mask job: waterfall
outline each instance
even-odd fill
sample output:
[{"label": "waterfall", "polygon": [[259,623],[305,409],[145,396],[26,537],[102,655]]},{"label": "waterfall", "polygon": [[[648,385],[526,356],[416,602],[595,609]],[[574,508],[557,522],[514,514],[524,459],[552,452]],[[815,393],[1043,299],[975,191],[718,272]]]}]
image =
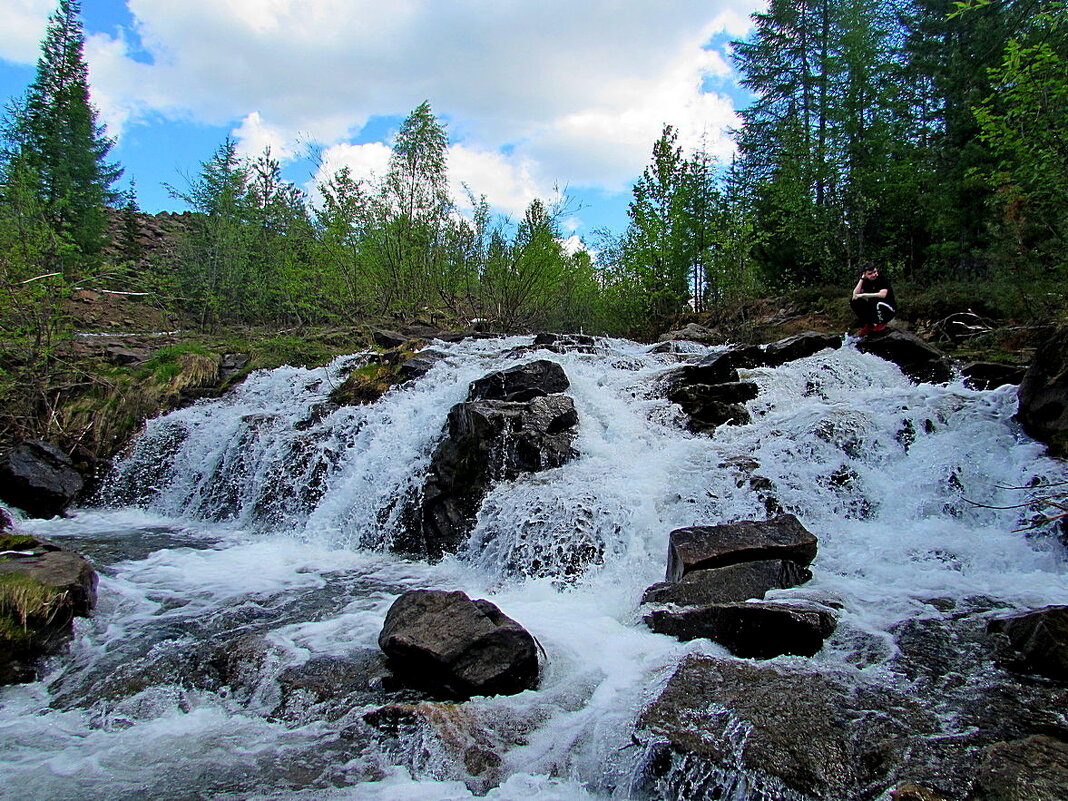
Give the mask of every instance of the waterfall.
[{"label": "waterfall", "polygon": [[[1015,390],[913,384],[893,365],[845,345],[783,366],[742,371],[759,389],[749,425],[721,427],[713,437],[686,432],[680,410],[657,392],[657,379],[679,362],[716,350],[694,345],[692,354],[654,354],[635,342],[602,339],[592,353],[531,351],[529,336],[434,344],[444,355],[427,374],[364,406],[334,406],[329,394],[366,355],[347,356],[319,369],[282,368],[253,374],[231,392],[150,421],[92,506],[66,519],[20,522],[24,530],[64,540],[96,561],[101,574],[99,607],[93,619],[79,622],[70,653],[53,660],[41,682],[0,689],[0,797],[18,798],[455,799],[482,795],[497,800],[631,797],[641,754],[630,738],[635,719],[687,654],[726,654],[711,641],[680,642],[648,631],[638,606],[645,587],[664,578],[668,531],[791,512],[820,540],[811,583],[772,595],[833,601],[840,610],[838,630],[811,662],[821,670],[875,674],[892,653],[891,627],[918,614],[937,614],[926,599],[986,596],[1008,609],[1068,602],[1063,546],[1049,529],[1018,531],[1030,523],[1029,488],[1065,481],[1068,472],[1014,423]],[[407,501],[418,493],[447,414],[477,377],[535,358],[549,358],[564,367],[579,418],[578,457],[561,467],[499,483],[484,497],[474,529],[457,554],[432,565],[389,552]],[[458,589],[493,602],[534,634],[547,654],[541,688],[512,697],[480,698],[450,709],[413,704],[423,724],[407,738],[368,735],[361,717],[391,700],[377,660],[377,636],[386,610],[400,591],[423,587]],[[347,676],[339,697],[316,696],[315,670]]]}]

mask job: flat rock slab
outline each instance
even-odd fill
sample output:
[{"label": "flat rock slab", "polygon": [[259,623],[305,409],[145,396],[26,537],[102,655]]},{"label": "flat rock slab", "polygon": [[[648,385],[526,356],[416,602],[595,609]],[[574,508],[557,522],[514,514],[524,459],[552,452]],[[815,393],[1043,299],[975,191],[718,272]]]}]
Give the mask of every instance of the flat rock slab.
[{"label": "flat rock slab", "polygon": [[410,686],[460,699],[481,695],[513,694],[537,687],[539,671],[536,644],[533,637],[518,623],[505,615],[490,601],[471,599],[462,591],[415,590],[401,594],[388,611],[378,642],[396,676]]},{"label": "flat rock slab", "polygon": [[824,640],[833,633],[837,621],[829,611],[776,603],[755,602],[746,603],[718,604],[675,611],[656,610],[645,617],[646,624],[655,632],[670,635],[684,641],[702,638],[709,639],[726,647],[733,655],[744,658],[766,659],[784,655],[813,656],[822,648]]},{"label": "flat rock slab", "polygon": [[668,563],[666,581],[677,581],[693,570],[716,568],[750,561],[787,559],[803,566],[812,563],[817,551],[817,539],[791,514],[783,514],[765,521],[743,521],[711,526],[688,527],[672,531],[669,536]]},{"label": "flat rock slab", "polygon": [[1010,667],[1022,672],[1037,674],[1061,681],[1068,681],[1068,606],[1051,606],[1020,615],[991,620],[987,631],[1005,634],[1018,656],[1009,663]]},{"label": "flat rock slab", "polygon": [[809,581],[813,575],[808,569],[790,560],[760,560],[719,568],[693,571],[684,575],[679,582],[665,582],[648,587],[641,603],[672,604],[685,607],[727,603],[742,602],[752,599],[763,599],[769,590],[794,587]]}]

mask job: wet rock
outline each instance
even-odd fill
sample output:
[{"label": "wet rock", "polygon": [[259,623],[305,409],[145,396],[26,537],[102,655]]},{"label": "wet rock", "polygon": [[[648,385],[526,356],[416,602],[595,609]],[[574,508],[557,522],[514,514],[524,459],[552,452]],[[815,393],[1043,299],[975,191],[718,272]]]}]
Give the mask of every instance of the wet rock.
[{"label": "wet rock", "polygon": [[53,444],[37,440],[29,440],[19,445],[0,459],[0,500],[21,509],[32,517],[47,518],[62,514],[70,505],[81,491],[84,485],[83,477],[74,467],[69,456]]},{"label": "wet rock", "polygon": [[773,559],[786,559],[804,566],[811,563],[817,553],[817,539],[791,514],[783,514],[765,521],[742,521],[712,526],[688,527],[672,531],[669,536],[667,581],[677,581],[693,570],[722,567],[743,562]]},{"label": "wet rock", "polygon": [[759,560],[724,567],[688,572],[677,582],[665,582],[648,587],[641,603],[670,604],[688,606],[741,602],[752,599],[763,599],[769,590],[794,587],[811,580],[812,574],[808,569],[790,560]]},{"label": "wet rock", "polygon": [[756,397],[758,390],[755,383],[738,381],[712,385],[702,384],[690,384],[677,387],[669,392],[669,398],[672,402],[677,403],[688,416],[688,428],[695,433],[711,432],[723,424],[743,425],[750,422],[751,416],[742,403]]},{"label": "wet rock", "polygon": [[962,367],[961,371],[966,385],[973,389],[986,390],[993,389],[1007,384],[1020,385],[1026,370],[1023,366],[989,362],[970,362]]},{"label": "wet rock", "polygon": [[468,401],[493,400],[516,402],[523,402],[565,391],[570,385],[563,368],[559,364],[546,360],[539,360],[490,374],[471,383]]},{"label": "wet rock", "polygon": [[442,351],[428,349],[413,355],[398,366],[396,379],[400,382],[414,380],[420,378],[432,369],[445,355]]},{"label": "wet rock", "polygon": [[1030,436],[1046,444],[1051,455],[1068,457],[1068,325],[1056,330],[1045,343],[1040,346],[1020,385],[1018,392],[1019,406],[1017,418]]},{"label": "wet rock", "polygon": [[132,366],[140,364],[148,360],[149,356],[148,352],[142,349],[132,349],[116,345],[112,345],[105,348],[105,356],[110,363],[120,366]]},{"label": "wet rock", "polygon": [[843,339],[841,335],[816,332],[812,331],[799,334],[767,345],[763,351],[763,362],[765,366],[776,367],[788,362],[805,358],[826,349],[836,349],[841,347]]},{"label": "wet rock", "polygon": [[693,384],[718,384],[738,381],[739,377],[735,358],[731,354],[731,350],[707,356],[695,364],[691,364],[676,368],[665,374],[664,381],[668,392],[684,385]]},{"label": "wet rock", "polygon": [[96,602],[97,575],[87,560],[79,554],[42,539],[8,533],[0,536],[0,616],[0,684],[33,680],[36,663],[43,657],[58,652],[68,643],[73,631],[73,619],[77,616],[89,616]]},{"label": "wet rock", "polygon": [[300,720],[310,717],[336,719],[350,711],[353,707],[378,700],[381,696],[379,686],[387,674],[381,652],[371,650],[347,656],[325,655],[313,657],[303,664],[285,669],[277,678],[282,700],[273,713],[277,716]]},{"label": "wet rock", "polygon": [[951,360],[947,356],[918,337],[907,332],[895,329],[886,329],[885,331],[870,335],[859,342],[856,347],[861,352],[871,354],[896,364],[906,376],[917,382],[945,383],[953,377],[953,368]]},{"label": "wet rock", "polygon": [[891,801],[951,801],[947,797],[926,787],[908,782],[901,782],[889,792]]},{"label": "wet rock", "polygon": [[[638,738],[660,744],[645,766],[646,778],[655,797],[683,801],[708,801],[727,798],[776,799],[853,799],[870,779],[862,754],[849,735],[857,725],[850,690],[815,672],[782,670],[758,664],[690,655],[680,665],[659,697],[642,712],[637,723]],[[901,709],[898,720],[907,713]]]},{"label": "wet rock", "polygon": [[812,656],[822,648],[824,640],[834,632],[836,620],[828,610],[765,602],[745,603],[718,604],[675,611],[657,609],[645,617],[645,622],[655,632],[674,636],[683,641],[702,638],[713,640],[727,648],[735,657],[767,659],[783,655]]},{"label": "wet rock", "polygon": [[505,615],[490,601],[471,599],[461,591],[415,590],[402,594],[388,611],[378,641],[395,675],[410,686],[459,699],[480,695],[514,694],[537,687],[539,670],[536,645],[533,637],[518,623]]},{"label": "wet rock", "polygon": [[250,354],[227,353],[223,355],[219,369],[219,382],[225,383],[246,368],[250,360]]},{"label": "wet rock", "polygon": [[974,785],[966,801],[1058,801],[1068,798],[1068,743],[1048,736],[1037,735],[1022,740],[999,743],[987,748]]},{"label": "wet rock", "polygon": [[988,626],[988,632],[1005,634],[1018,656],[1009,662],[1011,667],[1024,672],[1033,673],[1061,681],[1068,681],[1068,606],[1052,606],[1021,615],[991,620]]},{"label": "wet rock", "polygon": [[419,502],[411,514],[408,528],[393,541],[394,550],[436,559],[447,553],[455,552],[471,529],[479,505],[493,483],[560,466],[577,455],[572,447],[578,419],[572,398],[562,395],[542,396],[523,403],[496,400],[476,401],[458,404],[449,413],[445,437],[435,450]]}]

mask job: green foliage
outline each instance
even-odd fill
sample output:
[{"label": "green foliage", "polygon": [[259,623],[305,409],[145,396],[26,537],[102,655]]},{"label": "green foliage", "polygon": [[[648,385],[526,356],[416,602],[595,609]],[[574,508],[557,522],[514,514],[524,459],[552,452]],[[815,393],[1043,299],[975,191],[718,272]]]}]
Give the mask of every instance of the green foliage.
[{"label": "green foliage", "polygon": [[83,53],[84,39],[78,0],[61,0],[50,19],[35,77],[24,100],[13,107],[5,126],[4,180],[10,182],[13,163],[33,176],[35,192],[53,229],[75,247],[56,251],[68,273],[96,265],[107,238],[107,204],[118,198],[111,188],[122,170],[106,160],[113,143],[104,135],[89,97],[88,72]]}]

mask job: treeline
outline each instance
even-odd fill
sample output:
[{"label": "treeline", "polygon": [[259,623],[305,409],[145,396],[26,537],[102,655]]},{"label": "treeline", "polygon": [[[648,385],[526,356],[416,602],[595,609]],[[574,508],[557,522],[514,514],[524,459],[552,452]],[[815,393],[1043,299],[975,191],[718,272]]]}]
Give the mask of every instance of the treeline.
[{"label": "treeline", "polygon": [[[683,150],[674,127],[666,125],[633,192],[626,231],[601,233],[589,250],[565,247],[560,206],[534,200],[519,221],[491,215],[489,198],[469,197],[463,207],[447,192],[447,131],[425,102],[406,119],[395,138],[386,175],[371,183],[342,169],[315,188],[313,202],[282,174],[270,152],[244,160],[227,140],[175,194],[192,211],[190,227],[172,260],[147,263],[137,251],[136,199],[113,190],[120,172],[89,99],[77,0],[60,0],[42,47],[36,81],[6,115],[0,164],[0,278],[5,296],[0,318],[6,341],[46,349],[64,292],[87,281],[116,281],[183,312],[204,329],[239,324],[285,327],[342,323],[377,317],[463,323],[478,319],[499,330],[572,329],[634,335],[654,334],[690,311],[718,312],[765,293],[833,283],[845,293],[860,262],[871,260],[915,285],[1047,287],[1034,296],[1060,298],[1068,260],[1068,10],[1061,0],[771,0],[749,40],[733,44],[736,68],[756,99],[742,114],[737,158],[720,165],[704,149]],[[125,210],[105,252],[107,206]]]}]

